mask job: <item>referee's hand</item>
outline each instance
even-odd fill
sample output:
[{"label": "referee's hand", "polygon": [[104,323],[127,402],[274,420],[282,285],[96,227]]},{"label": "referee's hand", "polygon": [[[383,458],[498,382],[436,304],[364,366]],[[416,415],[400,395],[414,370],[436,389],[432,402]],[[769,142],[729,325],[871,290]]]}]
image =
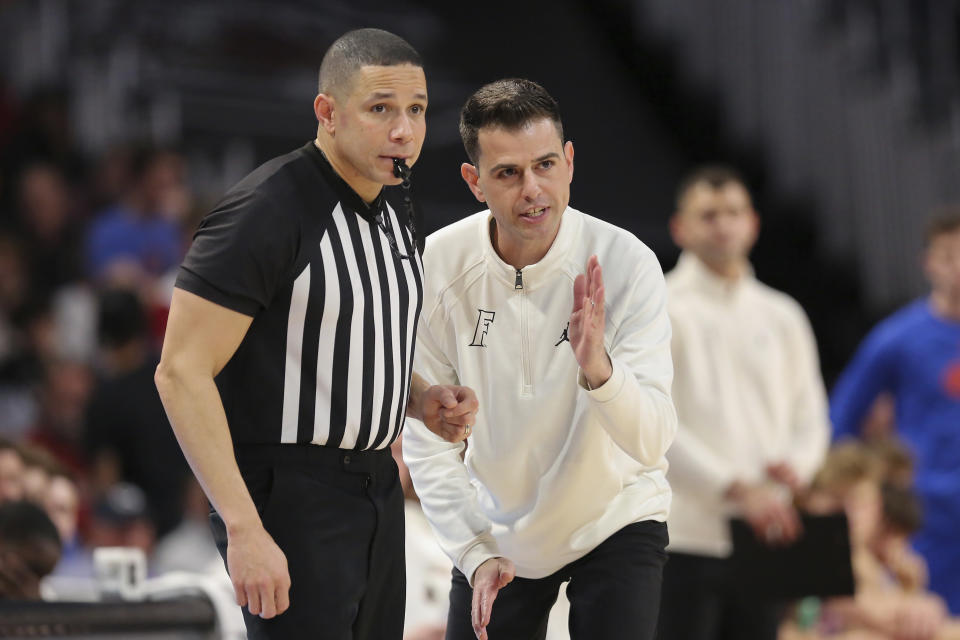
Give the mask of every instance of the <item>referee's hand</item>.
[{"label": "referee's hand", "polygon": [[289,606],[289,596],[290,580],[286,557],[260,522],[247,526],[228,534],[227,563],[237,602],[240,607],[247,606],[250,613],[268,619],[284,612]]},{"label": "referee's hand", "polygon": [[469,387],[453,385],[432,385],[425,390],[422,397],[422,420],[429,430],[451,443],[461,442],[471,435],[478,411],[479,403],[474,391]]},{"label": "referee's hand", "polygon": [[486,628],[491,618],[493,604],[499,590],[511,582],[515,576],[515,567],[511,560],[501,557],[497,557],[486,560],[475,570],[473,583],[472,616],[472,625],[478,640],[488,640]]}]

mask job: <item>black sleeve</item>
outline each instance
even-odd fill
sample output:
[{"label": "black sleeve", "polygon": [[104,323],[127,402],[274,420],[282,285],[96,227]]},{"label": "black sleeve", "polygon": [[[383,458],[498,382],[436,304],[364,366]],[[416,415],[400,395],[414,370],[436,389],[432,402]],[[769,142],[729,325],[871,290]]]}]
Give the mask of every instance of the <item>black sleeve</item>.
[{"label": "black sleeve", "polygon": [[252,317],[269,304],[278,286],[292,269],[298,251],[300,231],[298,221],[279,207],[265,194],[258,190],[247,190],[227,195],[201,222],[178,274],[176,286],[225,307]]}]

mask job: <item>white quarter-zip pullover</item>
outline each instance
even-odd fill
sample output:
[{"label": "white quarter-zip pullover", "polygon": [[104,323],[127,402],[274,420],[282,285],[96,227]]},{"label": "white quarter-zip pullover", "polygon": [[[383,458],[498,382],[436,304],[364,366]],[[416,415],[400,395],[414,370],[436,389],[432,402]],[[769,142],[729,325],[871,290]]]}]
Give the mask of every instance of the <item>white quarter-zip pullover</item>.
[{"label": "white quarter-zip pullover", "polygon": [[733,283],[718,276],[692,254],[683,253],[676,267],[666,277],[669,299],[668,309],[673,329],[672,353],[676,372],[672,389],[680,424],[676,438],[668,454],[670,469],[668,476],[675,495],[669,520],[670,551],[720,557],[730,553],[729,520],[731,508],[722,495],[734,480],[757,482],[764,480],[768,464],[784,461],[790,463],[803,482],[809,481],[822,463],[829,440],[829,423],[825,393],[813,334],[803,310],[792,298],[757,281],[751,272]]},{"label": "white quarter-zip pullover", "polygon": [[[556,240],[542,260],[519,271],[504,262],[493,249],[490,236],[491,214],[486,210],[436,232],[428,239],[424,256],[426,290],[416,352],[415,370],[430,382],[468,385],[476,391],[481,408],[462,461],[463,444],[448,444],[411,419],[404,437],[404,456],[427,517],[446,553],[470,581],[481,562],[499,555],[513,560],[519,577],[542,578],[586,554],[619,529],[638,520],[666,520],[670,504],[665,455],[676,431],[676,415],[670,396],[672,367],[663,275],[655,255],[632,234],[567,207]],[[573,304],[573,282],[592,254],[598,255],[603,269],[606,305],[605,343],[614,372],[604,385],[588,391],[567,338],[567,327]]]}]

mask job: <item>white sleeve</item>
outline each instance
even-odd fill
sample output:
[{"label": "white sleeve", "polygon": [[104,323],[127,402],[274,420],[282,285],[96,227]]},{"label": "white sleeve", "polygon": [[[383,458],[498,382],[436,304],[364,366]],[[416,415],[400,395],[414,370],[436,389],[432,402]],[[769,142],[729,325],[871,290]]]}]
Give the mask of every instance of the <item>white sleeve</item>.
[{"label": "white sleeve", "polygon": [[815,338],[806,315],[797,304],[797,321],[796,330],[791,338],[791,347],[797,373],[796,386],[792,391],[791,405],[793,418],[787,459],[803,484],[809,483],[824,461],[828,447],[831,431],[826,393],[820,370]]},{"label": "white sleeve", "polygon": [[673,374],[673,365],[670,353],[671,329],[666,307],[666,289],[663,275],[656,257],[648,248],[639,258],[639,268],[632,276],[633,285],[622,317],[608,350],[614,372],[600,388],[588,390],[582,371],[579,375],[579,384],[598,412],[600,424],[623,451],[642,464],[652,466],[659,464],[674,438],[677,428],[677,418],[670,392]]},{"label": "white sleeve", "polygon": [[672,393],[675,406],[681,409],[678,413],[678,430],[667,456],[670,465],[668,474],[671,484],[682,484],[696,489],[699,494],[722,495],[738,475],[728,460],[717,454],[714,449],[703,441],[697,429],[691,428],[684,423],[684,394],[690,375],[691,361],[685,351],[685,341],[689,339],[688,335],[689,331],[684,322],[685,315],[671,314],[672,338],[671,349],[675,370],[680,373],[675,377]]},{"label": "white sleeve", "polygon": [[[408,419],[403,438],[403,458],[409,468],[412,481],[424,512],[442,549],[472,585],[473,574],[477,567],[487,559],[501,555],[491,532],[491,523],[479,506],[477,494],[461,457],[465,447],[464,443],[450,444],[430,431],[418,420]],[[440,308],[434,308],[430,314],[423,316],[419,325],[415,369],[424,379],[433,384],[457,384],[457,376],[441,345],[446,342],[448,348],[455,348],[455,341],[446,334],[448,325]]]},{"label": "white sleeve", "polygon": [[697,488],[702,494],[712,493],[719,496],[725,492],[737,477],[735,472],[726,461],[716,454],[697,437],[696,432],[686,428],[680,422],[675,439],[670,449],[668,458],[670,465],[669,477],[672,483],[682,480],[685,486],[689,485]]}]

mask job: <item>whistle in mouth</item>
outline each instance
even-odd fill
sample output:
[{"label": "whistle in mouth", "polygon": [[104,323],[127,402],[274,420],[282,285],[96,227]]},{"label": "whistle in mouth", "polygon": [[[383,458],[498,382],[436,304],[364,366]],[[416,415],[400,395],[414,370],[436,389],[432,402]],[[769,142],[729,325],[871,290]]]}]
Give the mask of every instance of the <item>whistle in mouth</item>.
[{"label": "whistle in mouth", "polygon": [[409,179],[409,177],[411,170],[407,165],[405,159],[393,157],[393,172],[395,177],[405,180]]}]

